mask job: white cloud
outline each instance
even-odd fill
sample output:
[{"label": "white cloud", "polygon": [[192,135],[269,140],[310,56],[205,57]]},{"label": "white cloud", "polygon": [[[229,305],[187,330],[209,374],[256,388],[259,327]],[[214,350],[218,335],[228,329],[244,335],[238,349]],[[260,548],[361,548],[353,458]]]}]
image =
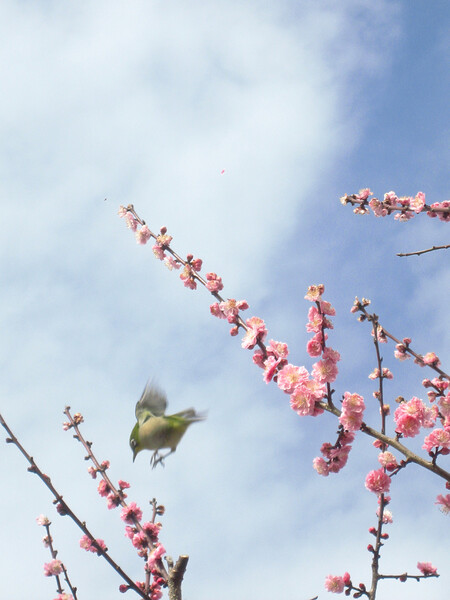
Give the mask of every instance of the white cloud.
[{"label": "white cloud", "polygon": [[[153,230],[166,224],[181,255],[191,251],[225,279],[225,295],[248,298],[252,311],[269,318],[274,337],[287,335],[297,361],[304,360],[304,286],[320,275],[335,296],[342,320],[333,335],[350,362],[341,385],[354,383],[355,325],[345,317],[350,289],[372,285],[383,300],[389,293],[371,278],[371,269],[387,256],[384,247],[374,256],[358,251],[377,228],[354,223],[342,207],[337,218],[337,195],[315,194],[327,176],[333,181],[342,159],[358,146],[373,107],[364,91],[389,66],[400,27],[399,3],[331,2],[170,2],[23,3],[11,0],[0,7],[0,41],[2,93],[0,100],[0,192],[4,205],[0,234],[2,275],[2,414],[67,499],[137,579],[142,575],[116,513],[106,512],[86,472],[82,449],[60,427],[66,403],[86,415],[85,431],[100,459],[110,458],[113,478],[131,479],[130,497],[144,506],[154,495],[167,506],[162,539],[171,554],[190,553],[185,586],[185,598],[277,597],[281,584],[289,590],[283,598],[308,598],[321,591],[328,569],[368,570],[362,535],[374,505],[359,487],[370,460],[355,453],[343,479],[320,480],[309,467],[322,442],[334,435],[335,422],[296,419],[275,387],[266,386],[225,323],[208,316],[208,296],[183,289],[176,275],[155,261],[149,248],[138,247],[116,215],[117,205],[131,202]],[[15,600],[31,593],[38,600],[49,597],[53,584],[42,576],[41,564],[49,559],[33,519],[46,510],[55,522],[55,543],[84,599],[115,594],[120,581],[94,557],[79,553],[76,527],[55,515],[47,493],[25,471],[24,461],[11,446],[4,448],[2,514],[13,515],[4,525],[0,592]],[[155,374],[169,395],[170,411],[192,406],[209,411],[207,422],[192,428],[164,470],[149,471],[147,455],[132,463],[127,442],[137,398],[149,374]],[[27,577],[18,588],[19,560],[26,561]],[[424,585],[397,593],[419,599]],[[313,220],[320,212],[326,223],[324,232]],[[399,271],[391,271],[386,280],[395,281]]]}]

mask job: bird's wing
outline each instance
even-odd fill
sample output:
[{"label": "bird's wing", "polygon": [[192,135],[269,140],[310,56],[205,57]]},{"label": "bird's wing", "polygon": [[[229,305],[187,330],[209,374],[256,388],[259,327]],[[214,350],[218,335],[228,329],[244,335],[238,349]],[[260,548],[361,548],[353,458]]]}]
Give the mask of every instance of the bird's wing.
[{"label": "bird's wing", "polygon": [[136,418],[140,424],[141,424],[151,417],[164,415],[167,405],[167,398],[164,392],[152,382],[148,380],[140,399],[136,405],[135,412]]}]

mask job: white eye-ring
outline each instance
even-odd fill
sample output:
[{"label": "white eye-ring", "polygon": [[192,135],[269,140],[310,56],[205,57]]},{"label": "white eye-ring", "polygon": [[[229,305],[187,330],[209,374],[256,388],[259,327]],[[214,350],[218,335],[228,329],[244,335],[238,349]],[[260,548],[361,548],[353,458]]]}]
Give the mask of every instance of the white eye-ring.
[{"label": "white eye-ring", "polygon": [[134,449],[136,447],[137,443],[135,439],[134,438],[130,440],[130,446]]}]

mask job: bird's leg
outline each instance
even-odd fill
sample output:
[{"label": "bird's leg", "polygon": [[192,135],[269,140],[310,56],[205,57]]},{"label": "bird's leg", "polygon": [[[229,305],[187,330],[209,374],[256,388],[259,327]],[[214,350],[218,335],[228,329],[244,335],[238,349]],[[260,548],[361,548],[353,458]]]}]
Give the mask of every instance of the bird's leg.
[{"label": "bird's leg", "polygon": [[153,470],[157,465],[159,463],[161,463],[164,468],[163,459],[165,457],[161,457],[158,450],[156,450],[152,455],[150,462],[150,464],[152,467]]},{"label": "bird's leg", "polygon": [[159,455],[159,451],[157,450],[154,452],[151,458],[150,464],[152,465],[152,469],[154,469],[157,465],[159,462],[164,468],[164,462],[163,462],[166,457],[175,452],[175,449],[171,449],[169,452],[164,455]]}]

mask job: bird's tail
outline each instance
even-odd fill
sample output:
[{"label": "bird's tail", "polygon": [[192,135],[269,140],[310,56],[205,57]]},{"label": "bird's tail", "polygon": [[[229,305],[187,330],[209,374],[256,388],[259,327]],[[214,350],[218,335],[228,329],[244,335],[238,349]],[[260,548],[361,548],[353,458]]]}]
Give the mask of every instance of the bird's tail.
[{"label": "bird's tail", "polygon": [[183,418],[187,420],[191,423],[205,420],[207,415],[206,412],[202,413],[198,413],[192,408],[190,408],[174,414],[173,416],[179,417]]}]

